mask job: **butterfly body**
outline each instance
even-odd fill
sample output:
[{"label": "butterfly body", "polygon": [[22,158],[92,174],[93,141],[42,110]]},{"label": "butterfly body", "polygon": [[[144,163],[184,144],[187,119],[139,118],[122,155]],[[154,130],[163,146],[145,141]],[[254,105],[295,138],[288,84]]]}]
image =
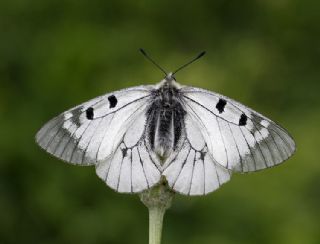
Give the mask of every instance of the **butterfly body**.
[{"label": "butterfly body", "polygon": [[168,157],[172,152],[176,150],[180,143],[184,128],[184,117],[186,113],[181,103],[181,96],[178,89],[179,85],[174,80],[170,73],[165,79],[152,91],[153,97],[147,113],[147,125],[148,125],[146,133],[151,148],[162,160]]},{"label": "butterfly body", "polygon": [[67,162],[80,165],[95,165],[98,176],[104,180],[108,186],[117,191],[131,193],[144,191],[159,183],[161,178],[165,178],[172,189],[177,192],[190,195],[203,195],[213,191],[229,180],[232,172],[249,172],[271,167],[279,164],[291,156],[295,150],[295,143],[288,133],[278,125],[269,119],[249,108],[225,96],[199,88],[182,86],[176,82],[174,76],[170,73],[158,85],[134,87],[110,93],[91,100],[67,111],[48,122],[38,133],[36,137],[37,143],[48,152]]}]

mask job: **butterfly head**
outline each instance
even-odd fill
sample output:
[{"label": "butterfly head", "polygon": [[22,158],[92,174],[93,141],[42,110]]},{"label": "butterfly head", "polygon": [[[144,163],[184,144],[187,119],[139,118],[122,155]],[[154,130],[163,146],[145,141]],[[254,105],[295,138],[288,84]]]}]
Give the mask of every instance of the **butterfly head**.
[{"label": "butterfly head", "polygon": [[166,75],[163,80],[159,81],[161,82],[156,85],[156,88],[160,89],[161,88],[181,88],[182,86],[177,82],[175,76],[174,77],[174,73],[171,72],[167,74]]},{"label": "butterfly head", "polygon": [[176,80],[173,73],[171,72],[165,76],[165,81],[168,83],[172,83],[173,81],[177,81]]}]

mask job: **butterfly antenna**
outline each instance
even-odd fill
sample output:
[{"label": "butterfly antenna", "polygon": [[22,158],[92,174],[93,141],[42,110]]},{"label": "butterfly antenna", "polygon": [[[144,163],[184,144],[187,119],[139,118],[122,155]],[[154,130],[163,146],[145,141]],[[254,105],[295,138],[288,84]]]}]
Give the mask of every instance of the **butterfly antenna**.
[{"label": "butterfly antenna", "polygon": [[140,48],[139,50],[143,55],[143,56],[149,60],[151,62],[158,68],[167,76],[168,75],[166,71],[159,65],[146,53],[144,49]]},{"label": "butterfly antenna", "polygon": [[204,51],[202,51],[199,55],[187,63],[183,65],[179,68],[174,71],[173,74],[173,75],[175,74],[182,69],[194,62],[200,58],[205,55],[206,52]]}]

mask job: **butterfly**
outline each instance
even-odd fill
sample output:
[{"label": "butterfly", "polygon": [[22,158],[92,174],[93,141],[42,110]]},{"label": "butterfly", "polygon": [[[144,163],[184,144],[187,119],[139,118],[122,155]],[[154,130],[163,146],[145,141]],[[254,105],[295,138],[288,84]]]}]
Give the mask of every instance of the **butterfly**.
[{"label": "butterfly", "polygon": [[179,70],[204,55],[204,52],[191,61],[174,72],[168,74],[160,67],[141,49],[143,54],[166,74],[165,78],[158,84],[133,87],[109,93],[91,100],[64,112],[47,123],[40,129],[36,136],[36,142],[49,153],[66,162],[77,165],[94,165],[98,176],[110,187],[118,192],[129,193],[138,193],[148,189],[165,180],[170,188],[174,191],[185,195],[204,195],[217,189],[224,183],[230,180],[231,174],[235,172],[245,173],[272,167],[281,163],[290,157],[295,152],[295,142],[287,131],[266,117],[242,104],[217,93],[198,88],[180,85],[176,80],[174,74]]}]

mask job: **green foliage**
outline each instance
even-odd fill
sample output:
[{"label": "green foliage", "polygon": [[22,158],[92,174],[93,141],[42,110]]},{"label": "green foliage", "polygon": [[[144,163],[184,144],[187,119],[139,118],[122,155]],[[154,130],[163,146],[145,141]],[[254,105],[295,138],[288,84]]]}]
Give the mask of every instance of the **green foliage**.
[{"label": "green foliage", "polygon": [[199,198],[177,197],[166,215],[163,237],[163,243],[217,243],[221,244],[242,243],[289,243],[320,243],[320,176],[319,150],[320,118],[319,109],[320,71],[319,67],[320,43],[319,21],[320,3],[312,0],[298,1],[293,0],[231,1],[177,1],[160,0],[156,1],[48,0],[1,0],[0,5],[0,121],[1,125],[0,144],[0,243],[79,243],[117,243],[148,243],[148,212],[136,196],[116,194],[96,177],[94,168],[76,167],[62,163],[39,149],[34,142],[34,134],[49,119],[72,106],[109,91],[141,84],[152,84],[162,79],[162,74],[138,53],[138,48],[143,47],[166,69],[171,70],[189,60],[201,51],[206,50],[208,55],[176,75],[181,84],[197,86],[222,93],[240,101],[277,121],[291,132],[297,143],[297,152],[292,159],[279,167],[246,175],[234,175],[231,181],[215,193]]}]

